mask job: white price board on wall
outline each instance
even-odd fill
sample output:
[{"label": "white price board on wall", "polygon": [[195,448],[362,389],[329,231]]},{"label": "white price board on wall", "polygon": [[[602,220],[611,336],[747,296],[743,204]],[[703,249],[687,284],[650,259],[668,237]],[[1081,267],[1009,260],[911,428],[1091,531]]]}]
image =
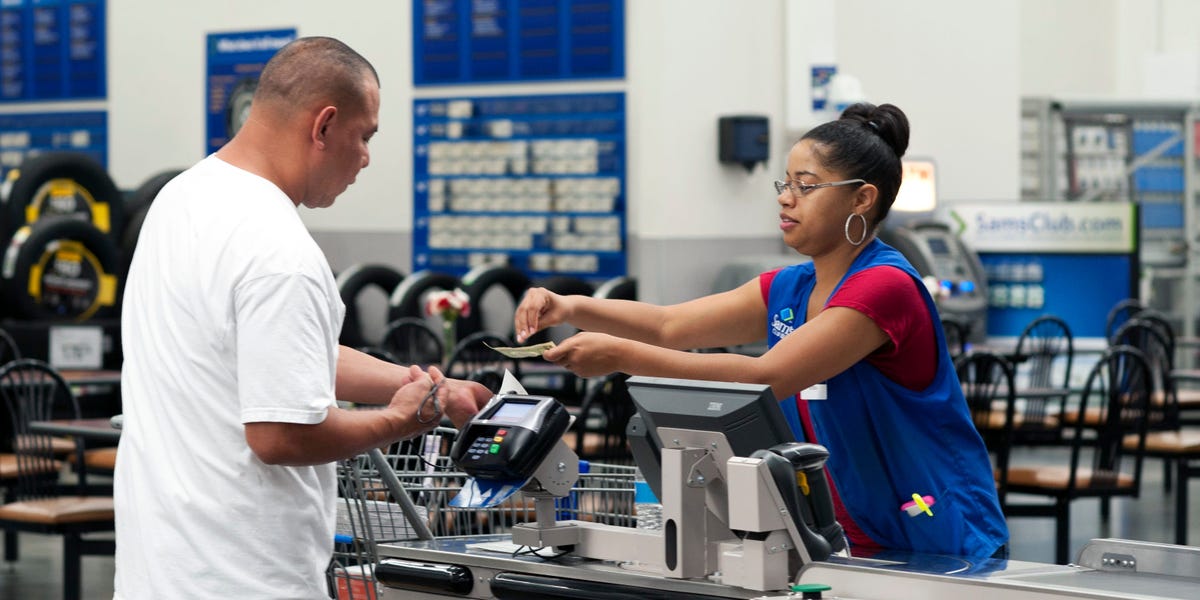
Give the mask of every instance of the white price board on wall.
[{"label": "white price board on wall", "polygon": [[103,348],[103,331],[101,327],[85,326],[56,326],[49,329],[49,364],[58,369],[98,369],[102,366]]}]

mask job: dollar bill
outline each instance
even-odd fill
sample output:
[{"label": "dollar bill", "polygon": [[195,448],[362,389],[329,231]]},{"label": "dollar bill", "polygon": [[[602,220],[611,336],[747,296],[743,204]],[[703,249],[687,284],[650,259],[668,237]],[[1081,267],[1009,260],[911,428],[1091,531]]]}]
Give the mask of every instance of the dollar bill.
[{"label": "dollar bill", "polygon": [[539,357],[546,351],[555,347],[555,343],[552,341],[544,343],[521,347],[495,347],[485,344],[491,349],[496,351],[509,358],[524,358]]}]

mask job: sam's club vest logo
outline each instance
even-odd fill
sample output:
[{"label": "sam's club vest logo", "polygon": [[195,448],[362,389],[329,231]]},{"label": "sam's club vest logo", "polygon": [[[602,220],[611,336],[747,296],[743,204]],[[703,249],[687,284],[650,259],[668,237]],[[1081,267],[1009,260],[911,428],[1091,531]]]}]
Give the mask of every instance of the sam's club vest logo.
[{"label": "sam's club vest logo", "polygon": [[795,328],[792,323],[795,319],[794,311],[790,308],[784,308],[773,316],[771,326],[772,333],[776,338],[780,339],[791,333]]}]

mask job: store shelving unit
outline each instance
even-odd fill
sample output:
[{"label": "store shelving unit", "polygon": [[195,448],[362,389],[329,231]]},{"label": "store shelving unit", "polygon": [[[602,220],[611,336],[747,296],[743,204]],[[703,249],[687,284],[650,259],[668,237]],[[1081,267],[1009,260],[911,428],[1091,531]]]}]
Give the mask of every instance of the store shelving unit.
[{"label": "store shelving unit", "polygon": [[1144,303],[1171,316],[1184,337],[1197,336],[1197,302],[1200,298],[1200,160],[1196,142],[1200,134],[1200,101],[1124,101],[1105,99],[1069,99],[1038,97],[1022,99],[1021,176],[1022,201],[1133,202],[1139,204],[1141,281],[1139,286]]}]

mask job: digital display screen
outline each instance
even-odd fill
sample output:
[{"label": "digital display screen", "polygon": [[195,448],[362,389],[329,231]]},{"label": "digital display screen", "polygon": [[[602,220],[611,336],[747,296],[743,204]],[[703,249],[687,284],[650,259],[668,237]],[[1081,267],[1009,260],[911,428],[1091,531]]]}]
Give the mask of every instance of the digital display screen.
[{"label": "digital display screen", "polygon": [[925,239],[931,251],[935,255],[948,255],[950,251],[945,239],[937,237],[932,237]]},{"label": "digital display screen", "polygon": [[508,401],[501,404],[489,418],[490,421],[498,421],[510,423],[518,423],[523,420],[536,405],[531,403],[525,403]]}]

